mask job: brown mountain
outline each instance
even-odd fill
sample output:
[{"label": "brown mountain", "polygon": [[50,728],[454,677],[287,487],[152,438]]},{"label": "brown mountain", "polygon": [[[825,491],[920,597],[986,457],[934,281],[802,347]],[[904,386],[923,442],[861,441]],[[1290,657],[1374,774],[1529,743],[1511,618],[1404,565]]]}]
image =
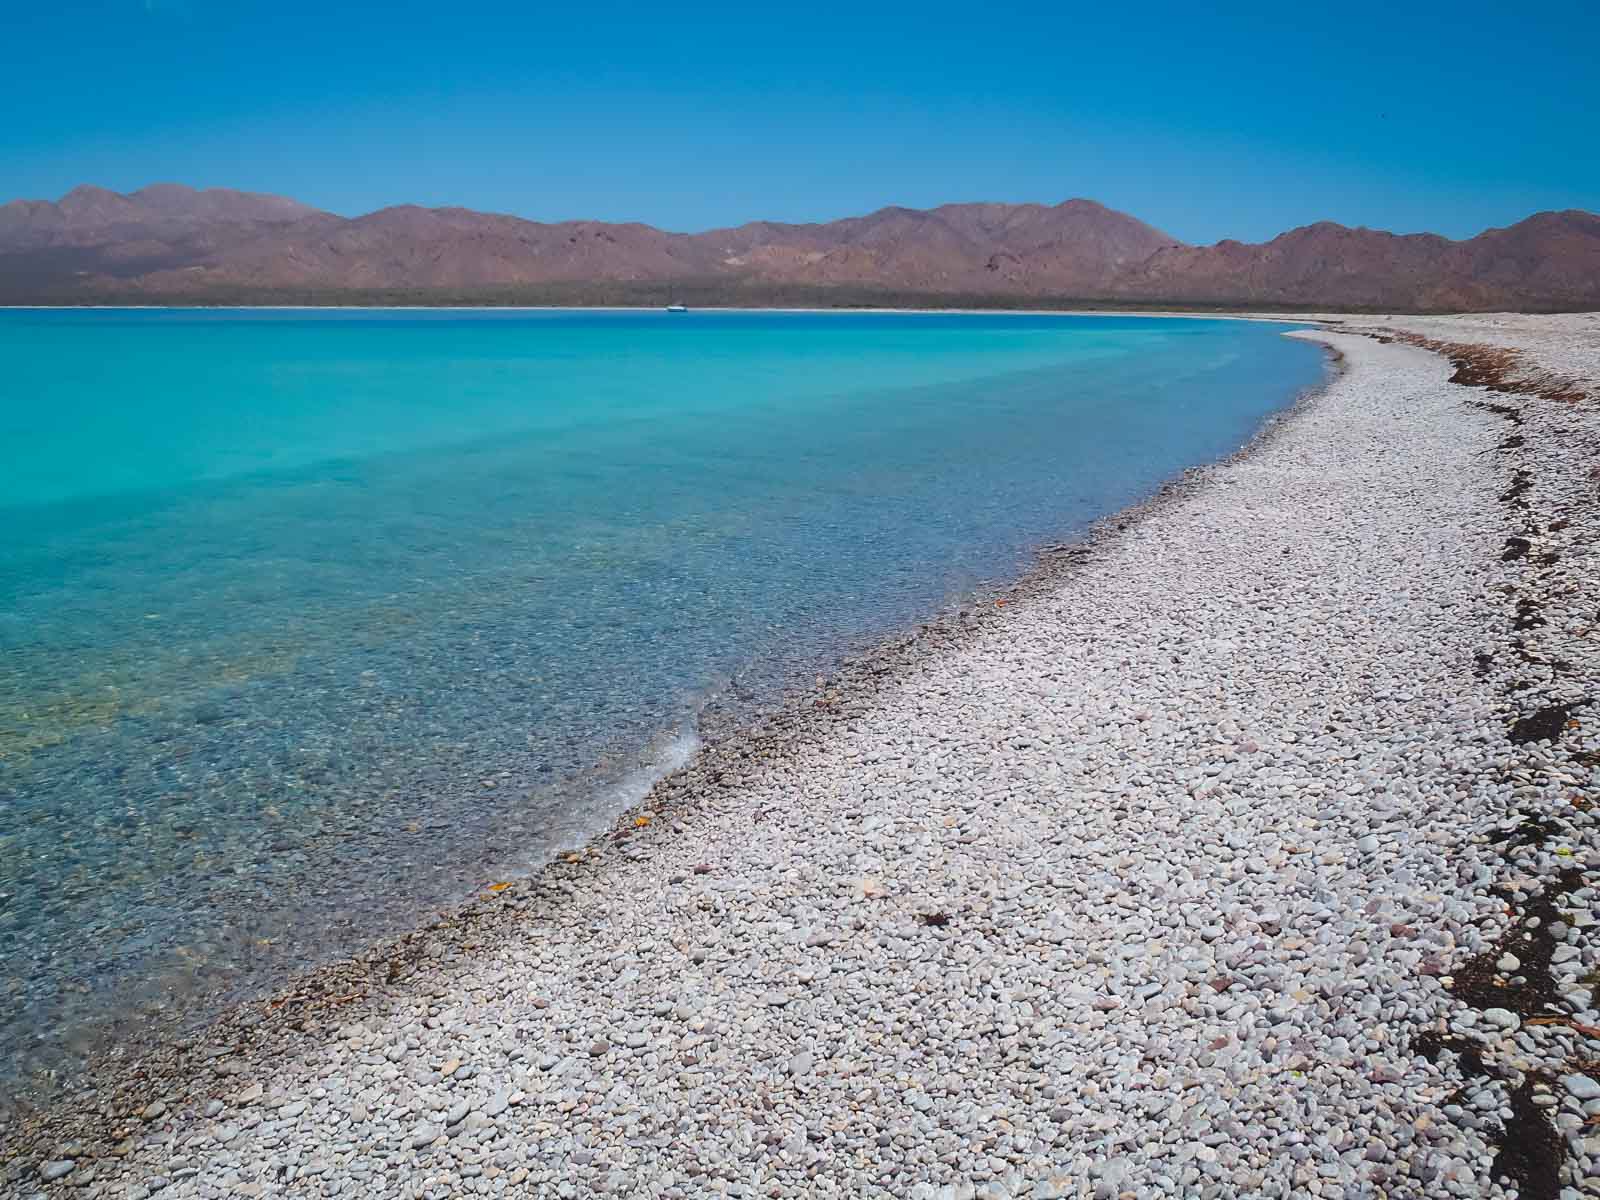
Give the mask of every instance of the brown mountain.
[{"label": "brown mountain", "polygon": [[876,285],[915,291],[1093,295],[1107,288],[1121,271],[1144,261],[1160,249],[1181,245],[1175,239],[1134,219],[1087,200],[1077,199],[1058,205],[953,204],[923,211],[892,206],[867,216],[814,225],[753,224],[696,236],[695,242],[715,248],[723,267],[771,280],[819,285]]},{"label": "brown mountain", "polygon": [[126,195],[87,185],[73,189],[57,202],[20,200],[0,205],[0,250],[18,250],[113,244],[142,239],[175,241],[193,236],[228,232],[241,235],[310,219],[338,221],[337,217],[287,198],[221,189],[199,190],[176,184],[157,184]]},{"label": "brown mountain", "polygon": [[807,299],[815,303],[1003,301],[1034,303],[1089,301],[1410,309],[1571,308],[1600,306],[1600,217],[1582,212],[1547,213],[1461,241],[1317,223],[1255,246],[1234,241],[1192,247],[1132,218],[1081,198],[1058,205],[954,204],[923,211],[892,206],[862,217],[815,224],[757,223],[689,236],[645,225],[580,221],[543,223],[456,208],[392,207],[348,220],[280,197],[167,184],[128,194],[81,186],[57,202],[17,201],[0,207],[0,296],[14,301],[163,300],[182,302],[362,299],[650,301],[670,286],[708,303]]},{"label": "brown mountain", "polygon": [[155,273],[140,281],[148,289],[190,292],[210,287],[363,289],[464,287],[600,280],[652,280],[704,273],[712,269],[709,259],[684,235],[667,234],[646,225],[579,222],[547,224],[462,209],[397,206],[335,224],[314,219],[260,232],[176,269]]},{"label": "brown mountain", "polygon": [[287,198],[221,189],[199,190],[176,184],[157,184],[126,195],[87,185],[74,189],[57,202],[21,200],[0,205],[0,295],[91,294],[114,281],[135,279],[162,268],[191,265],[242,242],[301,223],[338,223],[342,219]]},{"label": "brown mountain", "polygon": [[1192,301],[1246,304],[1319,304],[1346,307],[1423,309],[1578,308],[1600,305],[1600,215],[1571,210],[1538,214],[1508,228],[1492,230],[1457,242],[1431,234],[1399,235],[1323,222],[1290,231],[1262,245],[1249,245],[1229,240],[1208,247],[1176,246],[1158,251],[1119,281],[1119,295],[1149,299],[1179,296]]}]

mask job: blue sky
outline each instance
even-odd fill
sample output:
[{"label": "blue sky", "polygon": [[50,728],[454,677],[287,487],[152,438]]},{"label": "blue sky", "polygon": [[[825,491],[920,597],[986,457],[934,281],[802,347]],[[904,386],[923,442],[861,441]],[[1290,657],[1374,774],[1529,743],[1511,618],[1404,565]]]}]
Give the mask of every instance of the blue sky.
[{"label": "blue sky", "polygon": [[1259,239],[1317,219],[1463,237],[1549,207],[1600,209],[1600,4],[1563,1],[1313,5],[1232,3],[846,4],[539,3],[181,0],[3,1],[8,34],[0,48],[0,198],[55,197],[81,181],[127,190],[158,180],[279,192],[349,215],[393,203],[456,204],[547,220],[593,216],[692,231],[754,218],[811,220],[948,201],[1099,199],[1188,240]]}]

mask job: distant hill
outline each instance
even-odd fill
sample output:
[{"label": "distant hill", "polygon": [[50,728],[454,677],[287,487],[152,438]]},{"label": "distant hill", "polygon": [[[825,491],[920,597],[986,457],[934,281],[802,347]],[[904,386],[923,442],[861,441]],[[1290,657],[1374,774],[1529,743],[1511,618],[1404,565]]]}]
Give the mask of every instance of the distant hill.
[{"label": "distant hill", "polygon": [[160,183],[126,195],[84,185],[55,202],[22,200],[0,206],[0,299],[10,303],[355,301],[462,302],[650,302],[669,289],[700,303],[939,303],[977,297],[988,303],[1078,302],[1427,310],[1600,308],[1600,216],[1580,211],[1550,212],[1458,242],[1431,234],[1399,235],[1323,222],[1287,232],[1264,244],[1188,245],[1127,215],[1082,198],[1057,205],[974,203],[919,210],[891,206],[865,216],[814,224],[755,223],[692,235],[665,232],[641,223],[541,222],[456,208],[393,207],[347,219],[282,197]]},{"label": "distant hill", "polygon": [[1176,246],[1161,249],[1119,281],[1120,295],[1148,298],[1174,296],[1197,302],[1316,304],[1343,307],[1426,310],[1577,309],[1600,307],[1600,215],[1575,210],[1537,214],[1515,225],[1456,242],[1433,234],[1399,235],[1323,222],[1289,231],[1259,246],[1227,240],[1208,247]]},{"label": "distant hill", "polygon": [[107,281],[134,280],[164,269],[187,267],[218,256],[245,242],[299,224],[339,224],[343,219],[286,198],[219,189],[199,190],[174,184],[157,184],[126,195],[91,186],[76,187],[58,202],[22,200],[0,205],[0,296],[47,294],[64,288],[90,295]]}]

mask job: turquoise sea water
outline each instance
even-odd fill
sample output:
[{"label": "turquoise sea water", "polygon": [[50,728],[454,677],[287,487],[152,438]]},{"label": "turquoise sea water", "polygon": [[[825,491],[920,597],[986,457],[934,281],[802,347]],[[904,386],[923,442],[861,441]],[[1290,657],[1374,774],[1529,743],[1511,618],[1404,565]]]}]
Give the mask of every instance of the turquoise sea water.
[{"label": "turquoise sea water", "polygon": [[1030,550],[1142,497],[1185,467],[1225,455],[1323,373],[1320,353],[1271,326],[1227,321],[1097,317],[759,313],[151,311],[0,312],[0,1040],[0,1057],[23,1072],[84,1050],[112,1018],[201,1013],[200,993],[265,986],[296,966],[361,945],[603,826],[652,773],[688,751],[700,705],[729,691],[757,703],[794,677],[1025,566]]}]

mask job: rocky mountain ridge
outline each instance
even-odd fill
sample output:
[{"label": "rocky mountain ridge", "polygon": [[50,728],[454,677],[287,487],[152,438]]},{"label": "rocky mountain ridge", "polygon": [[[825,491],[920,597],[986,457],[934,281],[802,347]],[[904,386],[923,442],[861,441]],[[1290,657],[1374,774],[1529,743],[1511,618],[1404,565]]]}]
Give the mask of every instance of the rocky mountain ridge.
[{"label": "rocky mountain ridge", "polygon": [[757,303],[771,295],[809,296],[819,303],[858,304],[880,295],[900,298],[1112,302],[1373,308],[1396,310],[1567,309],[1600,307],[1600,216],[1576,210],[1544,213],[1458,242],[1432,234],[1401,235],[1319,221],[1257,245],[1230,240],[1196,247],[1090,200],[1072,199],[1058,205],[967,203],[922,210],[899,207],[821,224],[758,222],[696,234],[671,233],[641,223],[540,222],[464,209],[401,205],[347,219],[279,196],[159,184],[126,194],[83,185],[56,202],[23,200],[0,205],[0,297],[10,302],[74,303],[108,299],[200,303],[306,297],[336,303],[343,297],[469,298],[478,293],[533,302],[555,287],[570,295],[649,296],[662,287],[689,286],[702,302]]}]

